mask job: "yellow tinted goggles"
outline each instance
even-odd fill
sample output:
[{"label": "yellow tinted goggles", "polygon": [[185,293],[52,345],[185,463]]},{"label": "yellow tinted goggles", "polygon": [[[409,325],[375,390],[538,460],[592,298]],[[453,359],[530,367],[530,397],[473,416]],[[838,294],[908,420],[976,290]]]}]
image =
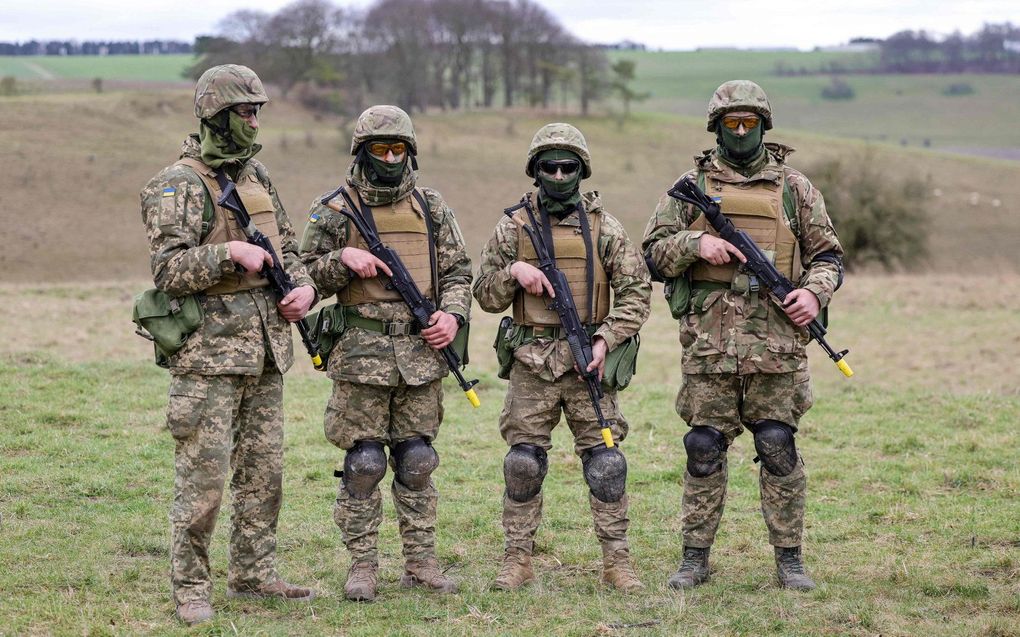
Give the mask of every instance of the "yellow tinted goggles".
[{"label": "yellow tinted goggles", "polygon": [[372,154],[378,157],[384,157],[388,151],[393,153],[395,156],[399,156],[405,153],[407,147],[406,143],[401,141],[389,143],[381,142],[370,142],[368,145],[368,151]]},{"label": "yellow tinted goggles", "polygon": [[731,130],[735,130],[742,125],[747,130],[751,130],[757,127],[760,123],[760,119],[757,115],[743,116],[736,116],[728,115],[722,117],[721,121],[723,126]]}]

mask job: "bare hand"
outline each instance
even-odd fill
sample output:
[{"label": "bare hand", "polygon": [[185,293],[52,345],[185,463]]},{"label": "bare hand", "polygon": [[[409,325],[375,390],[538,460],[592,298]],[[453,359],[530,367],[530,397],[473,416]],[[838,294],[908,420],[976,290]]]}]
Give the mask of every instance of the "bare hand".
[{"label": "bare hand", "polygon": [[699,256],[703,259],[714,265],[721,265],[731,262],[731,255],[735,256],[741,263],[746,263],[746,258],[737,248],[727,241],[707,233],[701,236],[699,242]]},{"label": "bare hand", "polygon": [[301,319],[306,315],[312,304],[315,298],[315,290],[310,286],[305,285],[295,288],[282,299],[277,305],[278,309],[283,317],[290,322],[295,322]]},{"label": "bare hand", "polygon": [[510,273],[527,292],[536,296],[541,296],[544,292],[551,298],[555,298],[555,293],[551,284],[545,275],[537,267],[522,261],[517,261],[510,267]]},{"label": "bare hand", "polygon": [[783,308],[785,312],[795,325],[803,327],[816,318],[820,310],[820,302],[812,291],[802,288],[798,288],[787,295],[785,301]]},{"label": "bare hand", "polygon": [[340,261],[360,278],[372,278],[377,276],[379,271],[392,276],[392,272],[385,263],[366,250],[350,247],[344,247],[340,254]]},{"label": "bare hand", "polygon": [[273,266],[273,260],[269,252],[258,246],[241,241],[231,241],[227,243],[230,259],[236,264],[240,266],[247,272],[257,272],[261,270],[264,265],[271,267]]},{"label": "bare hand", "polygon": [[[588,365],[587,370],[589,372],[598,369],[598,381],[601,382],[604,373],[605,359],[607,352],[607,343],[602,337],[598,336],[593,338],[592,349],[592,362]],[[577,369],[575,364],[575,370]]]},{"label": "bare hand", "polygon": [[430,327],[421,331],[421,335],[428,345],[434,349],[438,350],[444,348],[452,342],[457,333],[459,327],[456,318],[451,314],[441,311],[437,311],[430,316]]}]

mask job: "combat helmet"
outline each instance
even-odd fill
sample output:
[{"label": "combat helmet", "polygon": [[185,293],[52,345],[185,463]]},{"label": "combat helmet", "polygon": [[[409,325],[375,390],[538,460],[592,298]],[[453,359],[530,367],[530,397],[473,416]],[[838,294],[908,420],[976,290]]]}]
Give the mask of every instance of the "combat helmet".
[{"label": "combat helmet", "polygon": [[526,171],[527,176],[534,177],[534,159],[545,150],[558,149],[571,151],[578,155],[582,164],[582,178],[587,178],[591,176],[591,159],[586,141],[582,133],[575,127],[566,123],[552,123],[544,126],[536,132],[530,145],[527,158]]},{"label": "combat helmet", "polygon": [[747,111],[755,113],[762,117],[764,130],[773,128],[772,111],[767,95],[760,86],[750,80],[732,80],[724,83],[716,90],[708,105],[707,120],[707,131],[715,132],[716,120],[725,113],[736,111]]},{"label": "combat helmet", "polygon": [[354,129],[351,147],[351,155],[357,155],[360,144],[372,139],[395,139],[403,141],[408,144],[412,156],[417,154],[416,138],[412,122],[408,114],[399,107],[391,105],[375,105],[367,109],[359,116]]},{"label": "combat helmet", "polygon": [[255,72],[246,66],[231,64],[224,64],[207,69],[197,81],[195,93],[195,116],[201,119],[207,119],[226,108],[239,104],[263,104],[270,101],[261,81]]}]

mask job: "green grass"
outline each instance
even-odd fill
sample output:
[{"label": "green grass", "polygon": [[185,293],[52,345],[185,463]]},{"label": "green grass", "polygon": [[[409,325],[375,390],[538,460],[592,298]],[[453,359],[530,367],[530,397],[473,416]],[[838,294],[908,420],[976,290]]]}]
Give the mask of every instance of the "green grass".
[{"label": "green grass", "polygon": [[[229,506],[225,504],[212,545],[216,621],[203,633],[394,635],[1020,635],[1020,522],[1016,515],[1019,397],[1006,381],[983,389],[950,382],[964,372],[987,380],[995,370],[972,368],[969,342],[954,336],[955,322],[976,323],[1003,310],[973,303],[987,296],[987,285],[917,279],[851,279],[830,332],[834,345],[849,346],[858,376],[845,381],[812,349],[816,396],[798,439],[810,473],[805,559],[820,588],[806,595],[776,588],[771,555],[759,509],[752,440],[742,435],[730,451],[730,497],[713,557],[714,577],[707,585],[681,596],[663,586],[679,557],[683,425],[673,412],[679,355],[673,324],[658,297],[647,329],[635,384],[620,396],[631,432],[622,446],[628,455],[632,550],[647,593],[625,597],[598,587],[599,561],[582,475],[565,426],[557,427],[546,486],[546,515],[537,538],[537,586],[510,595],[488,592],[503,544],[499,520],[504,446],[496,427],[506,385],[494,377],[490,338],[497,318],[485,314],[475,319],[471,377],[480,377],[481,408],[473,411],[454,385],[447,385],[446,417],[436,446],[443,460],[435,478],[441,494],[438,545],[441,560],[462,583],[462,593],[445,598],[398,588],[401,563],[392,505],[387,501],[381,539],[381,598],[373,605],[354,605],[341,599],[347,559],[331,516],[340,453],[324,440],[321,421],[330,383],[301,360],[286,381],[285,501],[279,532],[279,570],[292,581],[315,586],[323,596],[310,606],[228,601],[224,597]],[[105,284],[84,295],[72,287],[0,288],[0,513],[0,610],[2,634],[122,634],[186,632],[175,623],[169,589],[167,513],[172,495],[172,441],[163,424],[168,376],[147,362],[146,346],[124,325],[130,295]],[[916,335],[882,327],[888,298],[901,299],[895,322],[904,322],[945,286],[955,290]],[[76,316],[83,332],[50,333],[40,324],[15,319],[26,302],[43,315]],[[946,338],[945,362],[922,370],[912,368],[891,345],[923,350]],[[1008,292],[1020,278],[998,283]]]},{"label": "green grass", "polygon": [[59,78],[79,78],[90,79],[99,77],[105,80],[134,80],[160,82],[184,82],[183,71],[195,61],[191,54],[173,54],[169,55],[65,56],[0,56],[0,76],[13,76],[20,79],[47,79],[47,74]]}]

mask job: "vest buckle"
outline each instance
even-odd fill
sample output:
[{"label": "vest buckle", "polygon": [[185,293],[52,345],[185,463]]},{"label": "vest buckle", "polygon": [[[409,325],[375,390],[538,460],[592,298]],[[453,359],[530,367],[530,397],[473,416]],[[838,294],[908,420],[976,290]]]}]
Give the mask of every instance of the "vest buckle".
[{"label": "vest buckle", "polygon": [[390,322],[385,325],[385,334],[390,337],[401,336],[408,336],[412,334],[413,324],[408,322]]}]

